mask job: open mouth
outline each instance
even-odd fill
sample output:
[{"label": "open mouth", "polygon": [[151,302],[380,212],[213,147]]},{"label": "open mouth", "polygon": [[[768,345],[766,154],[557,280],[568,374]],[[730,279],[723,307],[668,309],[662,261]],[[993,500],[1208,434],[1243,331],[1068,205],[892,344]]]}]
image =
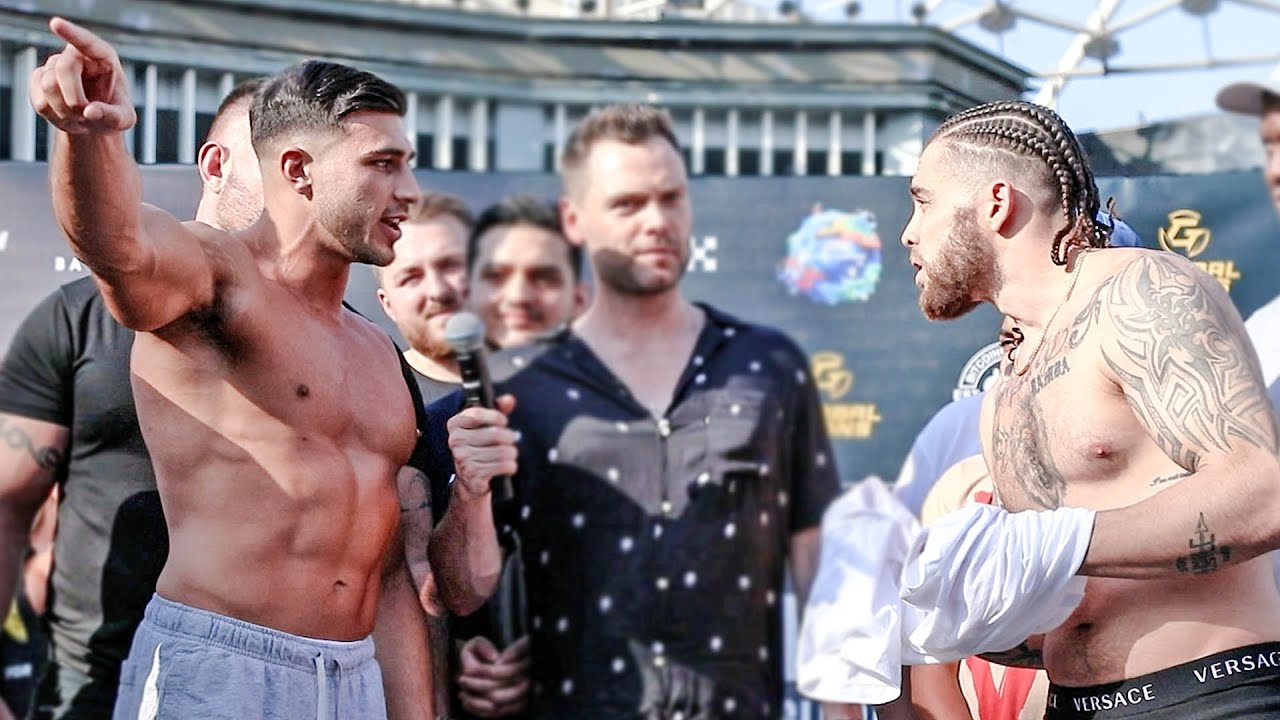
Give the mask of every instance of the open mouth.
[{"label": "open mouth", "polygon": [[401,224],[407,217],[403,215],[389,215],[381,218],[379,222],[390,231],[392,236],[398,238],[401,234]]}]

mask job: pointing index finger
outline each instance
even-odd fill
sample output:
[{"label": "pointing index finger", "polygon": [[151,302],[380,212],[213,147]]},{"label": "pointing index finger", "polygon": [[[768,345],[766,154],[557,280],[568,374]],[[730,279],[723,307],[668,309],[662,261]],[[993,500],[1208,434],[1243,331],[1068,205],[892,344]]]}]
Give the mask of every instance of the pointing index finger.
[{"label": "pointing index finger", "polygon": [[49,27],[57,36],[82,53],[85,57],[97,60],[112,60],[115,56],[115,52],[109,43],[89,30],[61,17],[55,17],[50,20]]}]

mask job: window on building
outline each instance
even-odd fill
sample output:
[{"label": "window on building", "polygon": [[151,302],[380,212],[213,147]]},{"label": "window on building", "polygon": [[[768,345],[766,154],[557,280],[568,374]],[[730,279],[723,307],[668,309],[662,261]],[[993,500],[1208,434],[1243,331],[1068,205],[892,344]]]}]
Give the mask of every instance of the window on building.
[{"label": "window on building", "polygon": [[431,168],[434,164],[434,135],[431,133],[417,133],[417,141],[418,153],[415,162],[415,167],[420,168]]},{"label": "window on building", "polygon": [[456,136],[452,138],[452,170],[464,170],[468,169],[469,158],[470,138],[466,136]]},{"label": "window on building", "polygon": [[740,148],[738,152],[738,166],[739,174],[745,176],[756,176],[760,174],[760,150],[757,148]]},{"label": "window on building", "polygon": [[726,152],[724,148],[707,148],[704,153],[704,173],[708,175],[723,176],[726,171]]},{"label": "window on building", "polygon": [[[0,118],[12,118],[12,88],[4,86],[0,88]],[[10,135],[11,131],[7,122],[4,131],[0,133],[0,160],[8,160],[12,159],[13,155]]]},{"label": "window on building", "polygon": [[179,125],[179,114],[178,110],[157,108],[156,158],[156,163],[178,163]]},{"label": "window on building", "polygon": [[794,152],[790,149],[775,149],[773,152],[773,174],[778,175],[791,175],[794,171]]}]

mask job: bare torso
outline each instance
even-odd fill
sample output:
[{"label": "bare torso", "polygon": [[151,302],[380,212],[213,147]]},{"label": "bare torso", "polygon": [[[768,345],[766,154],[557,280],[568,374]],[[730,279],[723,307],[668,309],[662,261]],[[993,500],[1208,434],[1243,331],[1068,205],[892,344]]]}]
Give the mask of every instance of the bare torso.
[{"label": "bare torso", "polygon": [[[1106,509],[1131,505],[1176,483],[1187,473],[1154,441],[1136,415],[1120,386],[1107,371],[1102,346],[1117,329],[1097,320],[1096,309],[1113,275],[1136,257],[1135,251],[1117,249],[1090,253],[1080,268],[1079,284],[1024,375],[1009,371],[984,404],[982,420],[984,448],[1002,506],[1012,511],[1070,506]],[[1186,575],[1160,580],[1089,579],[1083,603],[1063,625],[1044,638],[1043,662],[1053,682],[1071,686],[1093,685],[1146,674],[1210,654],[1248,644],[1280,639],[1280,601],[1268,555],[1209,574],[1199,574],[1190,566]],[[1213,544],[1213,527],[1200,532],[1188,527],[1188,552],[1193,564],[1220,562],[1223,549]],[[1140,342],[1127,344],[1134,351],[1147,353]],[[1028,339],[1019,352],[1031,351],[1035,339]],[[1179,403],[1179,392],[1172,392],[1166,402]],[[1196,392],[1190,383],[1181,392]]]},{"label": "bare torso", "polygon": [[300,636],[352,641],[367,636],[373,627],[384,559],[396,533],[399,512],[394,478],[415,442],[414,412],[392,343],[376,326],[348,311],[316,313],[285,287],[267,279],[272,268],[250,261],[240,263],[244,279],[203,317],[188,316],[154,334],[138,333],[132,356],[133,385],[141,428],[151,451],[170,535],[170,553],[156,590],[166,598]]}]

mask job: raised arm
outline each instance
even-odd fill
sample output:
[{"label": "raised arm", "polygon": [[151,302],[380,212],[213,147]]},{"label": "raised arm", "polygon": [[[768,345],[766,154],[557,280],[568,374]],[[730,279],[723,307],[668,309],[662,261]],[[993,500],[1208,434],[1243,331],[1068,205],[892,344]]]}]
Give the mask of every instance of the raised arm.
[{"label": "raised arm", "polygon": [[185,225],[166,213],[142,203],[141,179],[136,164],[124,146],[122,133],[135,125],[136,119],[121,64],[113,47],[93,33],[60,17],[50,20],[50,29],[68,44],[32,73],[29,96],[34,109],[57,129],[50,170],[54,212],[76,255],[93,270],[113,315],[123,324],[138,331],[151,331],[212,302],[215,284],[212,265],[199,235],[218,233],[202,225]]},{"label": "raised arm", "polygon": [[1091,544],[1080,574],[1129,578],[1206,573],[1243,562],[1280,546],[1280,463],[1277,459],[1277,422],[1241,319],[1219,283],[1187,261],[1169,254],[1150,254],[1138,259],[1114,277],[1101,291],[1096,320],[1104,333],[1103,356],[1106,370],[1121,387],[1133,412],[1165,453],[1189,473],[1181,482],[1136,505],[1098,513]]}]

